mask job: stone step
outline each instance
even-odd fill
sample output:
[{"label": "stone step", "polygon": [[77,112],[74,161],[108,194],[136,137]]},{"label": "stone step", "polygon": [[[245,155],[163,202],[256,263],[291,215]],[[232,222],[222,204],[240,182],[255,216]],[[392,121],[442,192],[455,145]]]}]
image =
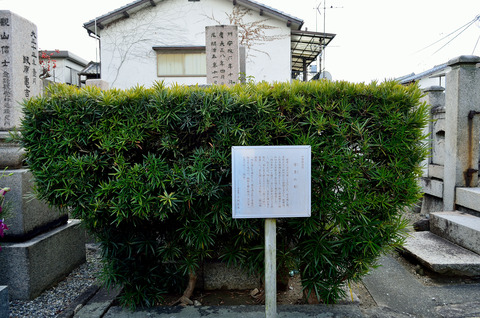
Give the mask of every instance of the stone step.
[{"label": "stone step", "polygon": [[415,258],[422,264],[428,268],[438,273],[448,275],[476,276],[480,275],[480,255],[472,252],[432,233],[427,231],[423,232],[414,232],[408,237],[404,246],[404,251],[408,254]]},{"label": "stone step", "polygon": [[469,214],[457,211],[451,211],[447,212],[436,212],[430,213],[430,231],[439,236],[478,254],[480,254],[480,218]]}]

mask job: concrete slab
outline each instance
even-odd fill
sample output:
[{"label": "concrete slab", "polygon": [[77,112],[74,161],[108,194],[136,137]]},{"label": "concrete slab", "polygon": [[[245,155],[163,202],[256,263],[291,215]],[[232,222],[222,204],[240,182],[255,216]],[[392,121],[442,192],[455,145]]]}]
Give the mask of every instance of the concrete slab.
[{"label": "concrete slab", "polygon": [[76,318],[94,318],[101,317],[105,314],[121,291],[121,289],[111,289],[101,288],[95,295],[92,299],[79,310],[74,316]]},{"label": "concrete slab", "polygon": [[436,212],[430,214],[430,231],[435,234],[452,242],[476,253],[480,255],[480,218],[469,214],[457,211],[449,211],[447,212]]},{"label": "concrete slab", "polygon": [[464,187],[457,187],[456,190],[456,204],[474,210],[478,210],[479,206],[480,198],[480,188],[476,187],[475,188],[471,187],[470,188]]},{"label": "concrete slab", "polygon": [[404,248],[405,252],[410,254],[421,262],[425,266],[438,273],[443,274],[474,276],[480,275],[480,255],[474,253],[450,242],[430,232],[414,232],[406,241]]},{"label": "concrete slab", "polygon": [[[478,317],[474,315],[470,316],[466,313],[472,312],[471,305],[478,303],[478,296],[480,293],[480,284],[460,284],[429,286],[425,285],[407,270],[404,266],[391,256],[382,256],[379,261],[379,267],[372,270],[370,274],[363,278],[363,283],[370,293],[380,308],[387,307],[393,311],[388,310],[379,312],[375,307],[365,313],[367,317],[376,317],[380,318],[393,317],[397,318],[402,317],[432,318],[433,317],[445,318]],[[451,313],[451,316],[442,315],[445,312]]]}]

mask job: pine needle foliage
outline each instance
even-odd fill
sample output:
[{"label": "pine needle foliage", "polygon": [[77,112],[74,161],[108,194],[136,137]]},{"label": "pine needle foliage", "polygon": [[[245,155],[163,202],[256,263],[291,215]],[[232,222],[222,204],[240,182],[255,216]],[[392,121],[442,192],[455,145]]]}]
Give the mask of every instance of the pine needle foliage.
[{"label": "pine needle foliage", "polygon": [[419,164],[427,154],[422,131],[427,121],[426,105],[420,102],[421,93],[417,86],[404,87],[394,82],[359,84],[343,82],[316,81],[310,82],[244,84],[232,87],[212,86],[206,87],[164,86],[161,82],[152,88],[135,87],[129,90],[100,90],[92,87],[81,89],[62,85],[52,86],[44,96],[24,102],[23,143],[27,153],[27,162],[35,177],[38,196],[54,206],[66,209],[75,217],[83,220],[86,227],[101,243],[105,265],[103,273],[106,284],[123,286],[122,303],[127,306],[150,306],[162,301],[162,295],[175,289],[183,290],[188,280],[188,274],[197,272],[205,261],[217,259],[255,273],[263,273],[263,219],[240,220],[231,218],[231,145],[310,145],[312,153],[312,217],[279,219],[277,223],[279,266],[300,270],[304,289],[326,303],[335,303],[343,294],[341,286],[364,277],[381,253],[403,243],[405,222],[401,219],[401,210],[416,203],[421,194],[417,181],[420,172]]}]

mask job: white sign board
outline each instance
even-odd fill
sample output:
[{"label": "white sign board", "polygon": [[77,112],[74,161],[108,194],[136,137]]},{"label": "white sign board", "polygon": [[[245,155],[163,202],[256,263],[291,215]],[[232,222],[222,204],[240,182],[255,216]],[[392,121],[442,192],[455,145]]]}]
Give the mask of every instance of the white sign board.
[{"label": "white sign board", "polygon": [[309,217],[311,213],[311,146],[233,146],[232,151],[232,196],[233,218],[272,218],[295,217]]}]

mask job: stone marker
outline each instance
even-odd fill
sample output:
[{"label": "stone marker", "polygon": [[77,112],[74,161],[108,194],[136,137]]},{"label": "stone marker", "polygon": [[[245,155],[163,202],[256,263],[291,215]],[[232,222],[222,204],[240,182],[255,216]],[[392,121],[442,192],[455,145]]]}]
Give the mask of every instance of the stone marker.
[{"label": "stone marker", "polygon": [[87,80],[86,81],[86,86],[94,86],[99,88],[103,90],[108,90],[109,88],[109,84],[107,81],[99,79],[89,79]]},{"label": "stone marker", "polygon": [[25,99],[38,95],[41,87],[38,77],[39,68],[37,38],[37,29],[35,25],[29,21],[7,10],[0,10],[0,64],[2,81],[0,87],[0,131],[6,131],[20,126],[21,115],[22,115],[21,107],[18,103]]},{"label": "stone marker", "polygon": [[239,80],[239,70],[240,66],[239,61],[239,52],[238,31],[237,26],[227,25],[220,25],[216,26],[206,26],[206,49],[207,71],[207,84],[230,85],[236,84]]},{"label": "stone marker", "polygon": [[9,228],[2,240],[2,250],[0,254],[0,284],[9,286],[10,299],[31,299],[37,296],[44,290],[63,278],[73,269],[85,260],[85,233],[78,220],[68,222],[68,213],[50,209],[47,205],[32,196],[33,177],[30,171],[22,166],[24,154],[20,144],[7,141],[11,133],[16,133],[15,129],[20,128],[22,116],[22,101],[40,94],[42,85],[39,75],[39,68],[36,25],[9,11],[0,9],[0,74],[2,78],[0,84],[0,169],[8,168],[5,173],[5,177],[0,180],[0,186],[12,188],[5,198],[12,210],[12,215],[6,218],[5,222]]}]

